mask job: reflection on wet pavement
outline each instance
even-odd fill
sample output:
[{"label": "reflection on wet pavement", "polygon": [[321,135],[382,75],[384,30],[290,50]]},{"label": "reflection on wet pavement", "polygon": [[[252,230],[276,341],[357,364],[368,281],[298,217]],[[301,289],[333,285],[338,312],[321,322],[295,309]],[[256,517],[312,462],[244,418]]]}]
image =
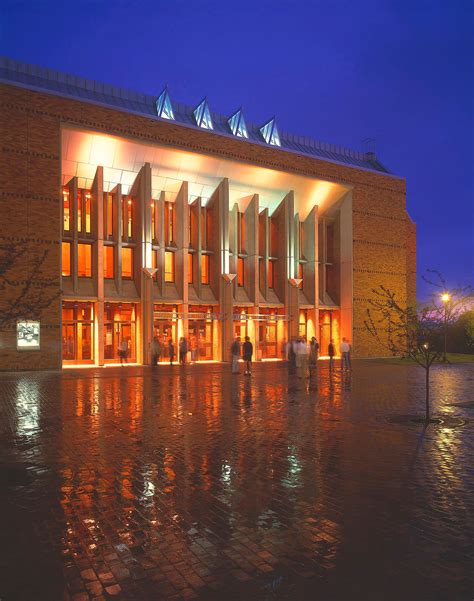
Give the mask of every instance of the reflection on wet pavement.
[{"label": "reflection on wet pavement", "polygon": [[385,599],[472,599],[474,446],[472,408],[452,405],[472,401],[473,365],[439,366],[432,371],[434,413],[468,418],[462,427],[431,426],[424,435],[422,426],[389,423],[388,416],[418,412],[423,408],[423,373],[416,368],[358,362],[352,374],[329,373],[325,364],[309,383],[288,375],[283,365],[257,365],[251,378],[232,376],[225,365],[150,368],[134,367],[0,375],[1,485],[0,506],[3,518],[0,598],[25,600],[174,599],[224,600]]}]

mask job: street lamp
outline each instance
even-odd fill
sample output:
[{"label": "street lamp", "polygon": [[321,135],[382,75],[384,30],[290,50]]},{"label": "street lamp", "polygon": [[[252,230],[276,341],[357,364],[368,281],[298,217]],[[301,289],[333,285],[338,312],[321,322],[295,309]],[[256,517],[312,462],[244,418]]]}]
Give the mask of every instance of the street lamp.
[{"label": "street lamp", "polygon": [[441,299],[444,304],[444,348],[443,361],[446,362],[447,360],[447,310],[448,304],[450,300],[450,296],[448,292],[444,292],[441,296]]}]

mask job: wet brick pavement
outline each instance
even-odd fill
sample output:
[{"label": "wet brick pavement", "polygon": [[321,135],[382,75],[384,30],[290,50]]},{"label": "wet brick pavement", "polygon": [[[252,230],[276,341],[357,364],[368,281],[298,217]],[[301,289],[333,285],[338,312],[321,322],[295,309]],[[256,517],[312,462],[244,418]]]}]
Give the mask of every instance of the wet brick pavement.
[{"label": "wet brick pavement", "polygon": [[3,601],[74,600],[259,600],[472,600],[474,596],[474,437],[474,364],[434,367],[432,386],[434,413],[463,418],[456,426],[431,425],[423,436],[423,426],[392,423],[387,418],[423,409],[423,372],[419,368],[356,362],[352,375],[329,374],[324,363],[309,390],[280,364],[257,365],[251,377],[230,375],[228,366],[214,365],[112,368],[44,373],[0,374],[0,516],[0,597]]}]

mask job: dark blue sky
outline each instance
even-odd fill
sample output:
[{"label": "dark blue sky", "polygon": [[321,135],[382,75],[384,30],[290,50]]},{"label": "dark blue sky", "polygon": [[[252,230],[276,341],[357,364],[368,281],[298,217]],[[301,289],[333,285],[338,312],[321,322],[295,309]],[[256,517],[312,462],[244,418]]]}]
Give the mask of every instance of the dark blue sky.
[{"label": "dark blue sky", "polygon": [[213,110],[227,115],[242,104],[249,121],[261,122],[275,114],[282,130],[362,150],[363,138],[375,138],[378,157],[391,171],[407,178],[407,204],[418,229],[418,272],[431,267],[442,271],[451,285],[473,280],[474,232],[474,84],[473,80],[474,30],[472,0],[350,1],[223,1],[88,1],[63,2],[4,0],[0,22],[1,55],[153,94],[159,92],[166,82],[174,99],[193,105],[206,94]]}]

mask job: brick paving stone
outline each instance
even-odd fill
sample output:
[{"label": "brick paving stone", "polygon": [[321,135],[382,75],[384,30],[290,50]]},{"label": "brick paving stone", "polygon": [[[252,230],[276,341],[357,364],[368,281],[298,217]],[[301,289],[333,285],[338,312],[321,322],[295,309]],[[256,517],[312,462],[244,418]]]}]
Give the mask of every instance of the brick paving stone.
[{"label": "brick paving stone", "polygon": [[0,512],[6,519],[1,532],[0,598],[24,601],[88,601],[92,599],[233,601],[237,599],[303,601],[311,599],[376,600],[472,599],[474,595],[474,450],[472,398],[474,365],[435,366],[432,373],[433,413],[464,418],[465,423],[457,427],[430,426],[423,435],[423,426],[390,423],[389,417],[423,412],[423,372],[414,366],[394,366],[355,361],[353,374],[329,373],[325,364],[320,366],[316,388],[290,378],[282,364],[256,365],[252,378],[232,378],[227,366],[215,365],[153,369],[137,367],[0,374]]}]

